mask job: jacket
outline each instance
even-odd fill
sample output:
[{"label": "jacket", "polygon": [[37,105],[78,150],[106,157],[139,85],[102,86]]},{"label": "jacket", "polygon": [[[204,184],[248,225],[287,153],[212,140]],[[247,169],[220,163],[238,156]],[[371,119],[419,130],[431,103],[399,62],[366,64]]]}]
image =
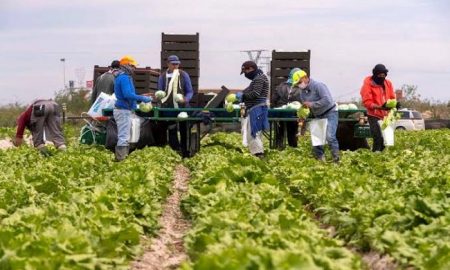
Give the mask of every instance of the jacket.
[{"label": "jacket", "polygon": [[55,102],[51,100],[37,99],[32,102],[27,108],[24,112],[22,112],[16,120],[17,127],[16,132],[16,138],[23,138],[24,133],[25,129],[26,128],[30,130],[31,126],[31,119],[33,112],[33,107],[35,103],[44,101]]},{"label": "jacket", "polygon": [[363,104],[367,110],[367,114],[371,116],[378,117],[376,118],[383,119],[388,113],[388,111],[379,109],[374,109],[374,106],[381,106],[389,99],[394,99],[396,98],[393,87],[391,81],[387,80],[384,81],[384,90],[382,86],[378,85],[373,81],[371,76],[369,76],[364,79],[363,85],[360,92],[362,99]]},{"label": "jacket", "polygon": [[114,88],[114,92],[116,96],[117,100],[115,104],[115,107],[120,109],[133,110],[137,108],[137,101],[146,102],[152,101],[149,97],[142,96],[136,94],[132,76],[122,71],[121,70],[115,80]]},{"label": "jacket", "polygon": [[[179,86],[177,91],[183,95],[185,99],[185,103],[188,104],[191,99],[193,95],[193,89],[191,81],[188,73],[182,70],[178,70],[181,72],[180,73],[178,84]],[[167,72],[165,72],[159,76],[158,81],[158,89],[163,91],[168,92],[168,85],[170,81],[167,77]],[[168,102],[167,106],[170,106],[170,102]],[[168,101],[169,100],[173,100],[169,97]]]},{"label": "jacket", "polygon": [[307,87],[301,91],[300,95],[300,99],[302,103],[306,101],[312,103],[311,111],[314,116],[317,117],[321,116],[331,110],[335,105],[335,103],[332,97],[330,92],[327,87],[324,83],[318,82],[312,79],[311,78]]},{"label": "jacket", "polygon": [[100,76],[99,76],[95,82],[94,88],[92,91],[91,100],[91,104],[93,104],[102,91],[103,92],[110,95],[114,93],[114,86],[115,76],[113,72],[115,71],[111,70],[109,71],[104,73]]},{"label": "jacket", "polygon": [[271,107],[279,107],[285,105],[290,102],[296,101],[300,101],[300,97],[301,89],[298,87],[292,87],[291,89],[291,84],[287,83],[288,82],[283,82],[277,86],[275,90],[272,94],[271,103]]}]

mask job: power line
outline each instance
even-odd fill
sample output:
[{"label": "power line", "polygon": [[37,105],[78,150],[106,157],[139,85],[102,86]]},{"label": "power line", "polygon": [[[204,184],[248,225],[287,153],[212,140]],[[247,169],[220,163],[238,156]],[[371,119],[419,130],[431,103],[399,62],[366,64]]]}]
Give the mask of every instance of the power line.
[{"label": "power line", "polygon": [[[261,49],[257,49],[255,50],[243,50],[240,52],[244,52],[248,54],[250,60],[256,63],[257,66],[261,57],[262,52],[266,52],[268,50]],[[255,55],[252,54],[255,53]]]}]

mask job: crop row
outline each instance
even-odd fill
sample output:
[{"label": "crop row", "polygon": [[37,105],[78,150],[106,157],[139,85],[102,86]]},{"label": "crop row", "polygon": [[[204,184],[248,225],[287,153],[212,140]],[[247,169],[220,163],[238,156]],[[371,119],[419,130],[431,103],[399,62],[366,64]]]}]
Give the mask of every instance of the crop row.
[{"label": "crop row", "polygon": [[183,202],[183,209],[192,219],[193,227],[186,238],[186,244],[192,263],[183,265],[183,269],[362,269],[363,265],[359,257],[342,246],[342,242],[328,237],[328,232],[320,228],[311,215],[304,210],[301,201],[293,197],[283,181],[277,177],[264,162],[245,153],[236,143],[237,137],[232,135],[217,134],[204,144],[201,152],[195,157],[187,162],[192,174],[188,195]]},{"label": "crop row", "polygon": [[157,218],[161,212],[161,203],[168,194],[174,165],[179,159],[171,149],[149,148],[132,153],[128,159],[121,163],[113,163],[111,153],[99,148],[84,146],[70,147],[66,153],[55,153],[51,158],[42,158],[37,151],[28,147],[0,151],[0,249],[0,269],[128,269],[130,259],[139,252],[140,235],[144,233],[153,234],[158,227]]}]

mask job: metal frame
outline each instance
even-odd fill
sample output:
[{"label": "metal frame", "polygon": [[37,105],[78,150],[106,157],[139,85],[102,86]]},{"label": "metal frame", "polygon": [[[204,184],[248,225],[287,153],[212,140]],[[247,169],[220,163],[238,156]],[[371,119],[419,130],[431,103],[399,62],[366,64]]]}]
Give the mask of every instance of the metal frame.
[{"label": "metal frame", "polygon": [[[186,118],[170,117],[164,116],[164,113],[172,113],[187,112],[189,115],[195,112],[213,113],[210,118],[212,122],[225,123],[231,123],[240,122],[240,109],[235,109],[232,113],[223,108],[168,108],[154,107],[152,112],[144,114],[140,113],[143,118],[155,121],[163,121],[186,122],[187,134],[187,146],[190,151],[192,156],[200,150],[200,140],[210,131],[212,126],[203,134],[201,134],[201,123],[203,119],[202,117],[194,117],[190,116]],[[269,148],[276,148],[276,132],[274,132],[274,126],[281,122],[284,126],[288,122],[298,121],[299,120],[296,116],[296,110],[292,109],[269,109],[269,120],[270,127],[269,132],[264,132],[264,136],[269,140]],[[366,110],[357,109],[359,110],[353,110],[339,111],[339,121],[342,122],[353,121],[356,125],[361,119],[354,117],[356,113],[366,114]],[[111,115],[112,110],[104,110],[103,113],[106,117]],[[283,144],[286,144],[287,135],[285,131],[283,139]],[[285,117],[279,117],[284,114],[288,115]],[[214,116],[214,114],[218,114],[222,116]],[[276,117],[271,117],[270,115],[276,115]],[[308,122],[310,119],[306,119]]]}]

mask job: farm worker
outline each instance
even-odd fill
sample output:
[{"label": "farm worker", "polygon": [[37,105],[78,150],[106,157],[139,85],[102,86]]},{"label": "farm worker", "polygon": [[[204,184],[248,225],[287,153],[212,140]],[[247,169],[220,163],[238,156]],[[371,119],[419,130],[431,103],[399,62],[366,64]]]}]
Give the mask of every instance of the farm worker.
[{"label": "farm worker", "polygon": [[65,140],[63,134],[61,124],[61,109],[59,105],[52,100],[39,99],[33,102],[25,111],[21,113],[17,120],[17,129],[15,138],[13,140],[13,144],[16,146],[20,146],[23,142],[23,136],[25,128],[27,128],[31,131],[33,144],[44,156],[48,156],[49,154],[48,150],[45,145],[44,136],[44,130],[45,132],[46,138],[52,141],[58,150],[66,150]]},{"label": "farm worker", "polygon": [[137,65],[136,61],[132,56],[126,55],[120,59],[120,68],[114,84],[114,92],[117,99],[113,113],[114,118],[117,124],[118,140],[115,150],[115,161],[123,161],[127,156],[129,152],[129,142],[128,142],[130,135],[132,111],[137,108],[136,101],[147,102],[151,102],[152,98],[145,96],[137,95],[133,81],[132,75]]},{"label": "farm worker", "polygon": [[[189,102],[193,95],[193,87],[188,73],[180,69],[181,62],[177,55],[170,55],[167,60],[167,70],[160,75],[158,81],[158,89],[165,91],[166,95],[165,97],[161,99],[161,106],[165,108],[178,108],[189,107]],[[189,152],[187,148],[187,126],[186,122],[182,121],[177,124],[177,122],[168,122],[161,128],[165,134],[168,128],[168,134],[169,144],[172,149],[180,153],[182,157],[189,157]],[[182,99],[178,99],[178,94],[182,94]],[[181,142],[178,138],[178,130],[180,133]],[[177,113],[172,116],[176,117]]]},{"label": "farm worker", "polygon": [[367,108],[368,121],[370,126],[370,130],[373,137],[373,146],[372,151],[383,151],[385,147],[380,125],[379,125],[378,121],[383,119],[388,113],[389,108],[385,107],[388,99],[396,99],[392,82],[386,79],[389,70],[382,64],[377,64],[372,71],[372,75],[365,78],[360,92],[363,104]]},{"label": "farm worker", "polygon": [[[287,81],[280,83],[272,94],[271,103],[271,107],[280,107],[294,101],[300,101],[300,93],[301,89],[296,85],[292,85],[292,77],[294,73],[301,69],[297,68],[293,68],[290,72]],[[289,122],[279,123],[275,128],[275,132],[278,139],[276,143],[278,147],[281,147],[283,140],[285,131],[287,133],[288,145],[292,147],[297,147],[297,141],[298,121],[293,121]]]},{"label": "farm worker", "polygon": [[[326,134],[326,139],[331,151],[333,162],[338,163],[340,158],[339,151],[339,145],[336,134],[338,123],[338,113],[336,104],[332,97],[328,88],[324,83],[316,81],[310,78],[305,71],[299,70],[293,74],[292,85],[297,85],[301,89],[300,98],[303,105],[309,108],[314,119],[327,119]],[[313,146],[313,153],[316,159],[323,161],[325,161],[324,152],[324,145]]]},{"label": "farm worker", "polygon": [[269,91],[269,84],[268,79],[261,69],[258,68],[255,62],[251,61],[247,61],[242,64],[240,74],[244,74],[247,79],[251,80],[250,86],[243,90],[242,94],[237,95],[245,105],[245,116],[244,123],[245,123],[243,135],[247,137],[243,139],[247,142],[250,153],[260,158],[264,158],[264,149],[262,139],[262,131],[269,129],[267,100]]},{"label": "farm worker", "polygon": [[118,60],[114,60],[111,64],[108,71],[99,76],[96,80],[95,83],[91,96],[91,105],[92,103],[93,105],[97,98],[102,92],[111,95],[114,93],[114,84],[115,78],[117,75],[119,71],[120,65],[120,61]]}]

